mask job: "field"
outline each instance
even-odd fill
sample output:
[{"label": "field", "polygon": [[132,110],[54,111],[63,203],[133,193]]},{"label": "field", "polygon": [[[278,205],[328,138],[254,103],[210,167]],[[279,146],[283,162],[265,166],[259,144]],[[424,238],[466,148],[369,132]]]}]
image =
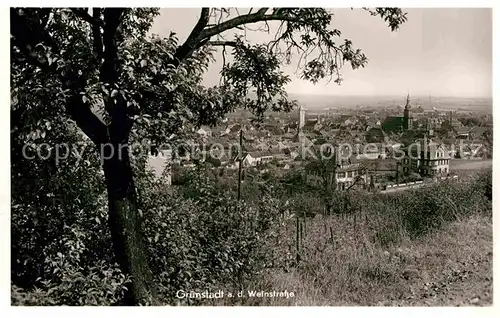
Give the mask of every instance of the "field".
[{"label": "field", "polygon": [[454,159],[456,160],[451,160],[450,165],[450,170],[452,173],[458,171],[475,171],[480,170],[491,167],[492,165],[492,161],[491,159],[483,160],[470,160]]}]

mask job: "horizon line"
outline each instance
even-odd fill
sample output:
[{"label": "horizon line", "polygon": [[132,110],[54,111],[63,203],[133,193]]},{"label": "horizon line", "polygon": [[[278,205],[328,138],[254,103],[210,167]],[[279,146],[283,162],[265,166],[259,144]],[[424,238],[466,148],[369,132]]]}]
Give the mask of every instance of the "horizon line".
[{"label": "horizon line", "polygon": [[[319,96],[336,97],[398,97],[402,97],[406,98],[407,94],[397,95],[399,94],[340,94],[336,94],[320,93],[322,94],[314,93],[287,93],[288,95],[309,96],[316,96],[321,97]],[[412,97],[423,97],[428,98],[429,96],[433,98],[476,98],[493,99],[493,96],[462,96],[444,95],[422,94],[416,94],[414,95],[410,94],[410,98],[413,99]]]}]

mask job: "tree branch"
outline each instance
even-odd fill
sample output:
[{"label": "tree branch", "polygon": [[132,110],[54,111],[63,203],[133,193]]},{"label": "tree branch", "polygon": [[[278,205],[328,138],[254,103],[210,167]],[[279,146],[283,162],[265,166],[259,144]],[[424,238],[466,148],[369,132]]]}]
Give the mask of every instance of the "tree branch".
[{"label": "tree branch", "polygon": [[101,145],[107,142],[107,130],[106,126],[91,110],[89,105],[83,102],[80,95],[73,93],[71,97],[66,106],[66,109],[71,119],[75,121],[78,126],[94,143],[97,146]]},{"label": "tree branch", "polygon": [[257,14],[265,15],[264,14],[268,11],[266,10],[270,9],[265,7],[260,9],[257,11]]},{"label": "tree branch", "polygon": [[227,46],[236,47],[237,45],[236,41],[209,41],[205,43],[214,46]]},{"label": "tree branch", "polygon": [[[177,59],[176,63],[180,62],[192,54],[193,51],[208,43],[212,36],[223,33],[225,31],[247,24],[259,22],[276,20],[277,21],[300,22],[299,18],[283,14],[283,11],[277,10],[272,13],[267,15],[265,14],[270,8],[260,8],[257,12],[250,14],[242,15],[226,21],[209,28],[205,28],[208,24],[208,20],[204,25],[204,29],[199,32],[199,28],[195,28],[188,39],[178,50],[175,56]],[[197,25],[199,27],[200,20]],[[193,33],[196,29],[197,33]],[[191,35],[196,34],[196,37]]]},{"label": "tree branch", "polygon": [[181,61],[192,53],[196,48],[201,39],[200,36],[202,32],[207,25],[209,21],[210,17],[210,8],[202,8],[201,15],[197,23],[191,32],[184,44],[180,46],[177,50],[174,57]]},{"label": "tree branch", "polygon": [[[87,11],[85,8],[71,8],[72,12],[77,16],[81,18],[93,26],[101,26],[101,28],[104,24],[102,20],[97,18],[97,20],[94,12],[93,16],[91,16]],[[95,9],[99,9],[97,8],[93,8],[93,13],[94,11],[95,13]]]},{"label": "tree branch", "polygon": [[[126,8],[106,8],[104,11],[104,31],[103,36],[104,52],[103,54],[104,60],[100,69],[99,77],[101,82],[108,86],[108,92],[112,92],[118,82],[119,74],[118,45],[122,38],[120,30],[121,19]],[[111,118],[111,122],[109,126],[109,133],[112,143],[123,143],[127,141],[130,130],[133,124],[133,120],[127,115],[127,107],[125,98],[119,94],[115,97],[111,97],[107,93],[103,91],[103,98],[105,102],[105,108]]]},{"label": "tree branch", "polygon": [[117,64],[118,60],[117,49],[116,33],[120,24],[121,16],[125,9],[121,8],[106,8],[104,11],[104,30],[103,35],[104,53],[104,61],[100,70],[100,80],[105,83],[112,85],[117,82],[118,73]]},{"label": "tree branch", "polygon": [[284,15],[278,11],[271,14],[266,15],[265,13],[270,8],[262,8],[253,14],[249,14],[233,18],[213,27],[204,30],[201,34],[200,38],[204,39],[209,38],[215,35],[236,27],[241,25],[259,22],[277,20],[293,22],[299,22],[300,19],[290,16]]},{"label": "tree branch", "polygon": [[102,24],[102,21],[100,17],[101,15],[101,9],[99,8],[93,8],[93,16],[94,20],[97,20],[101,22],[100,24],[92,24],[93,41],[94,45],[94,52],[99,64],[101,63],[103,55],[103,46],[101,33],[101,29],[100,25]]}]

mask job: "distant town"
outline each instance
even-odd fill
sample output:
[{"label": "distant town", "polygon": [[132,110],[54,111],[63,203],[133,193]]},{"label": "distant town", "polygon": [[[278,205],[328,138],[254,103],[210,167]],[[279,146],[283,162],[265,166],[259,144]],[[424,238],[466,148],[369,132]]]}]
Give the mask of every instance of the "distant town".
[{"label": "distant town", "polygon": [[[302,105],[291,113],[273,113],[266,115],[263,121],[257,123],[244,111],[232,113],[217,127],[202,126],[193,129],[193,137],[183,146],[165,156],[149,158],[150,165],[158,176],[168,166],[169,182],[176,183],[176,175],[184,169],[194,169],[199,163],[204,163],[221,175],[236,177],[240,162],[245,170],[252,169],[254,175],[272,172],[280,176],[291,171],[301,171],[305,182],[321,182],[321,174],[306,168],[314,156],[320,153],[324,145],[337,146],[333,173],[335,189],[344,190],[354,188],[387,190],[402,185],[408,186],[421,184],[425,181],[435,181],[455,177],[451,161],[470,159],[487,160],[492,158],[493,119],[491,114],[483,104],[478,107],[460,107],[447,103],[448,109],[433,101],[430,95],[427,101],[413,100],[408,93],[403,103],[378,107],[357,105],[319,109],[316,104],[313,111]],[[417,148],[410,145],[421,145],[417,154]]]}]

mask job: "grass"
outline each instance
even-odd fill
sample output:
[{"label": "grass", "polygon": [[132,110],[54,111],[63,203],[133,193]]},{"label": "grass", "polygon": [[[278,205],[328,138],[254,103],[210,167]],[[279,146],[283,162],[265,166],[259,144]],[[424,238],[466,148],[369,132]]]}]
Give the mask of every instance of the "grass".
[{"label": "grass", "polygon": [[455,291],[451,300],[446,289],[436,293],[436,299],[429,291],[429,286],[439,286],[460,270],[464,263],[473,263],[486,257],[491,263],[492,241],[492,233],[491,220],[484,216],[476,215],[451,223],[439,231],[416,240],[403,242],[397,247],[383,249],[372,246],[365,248],[353,245],[334,248],[300,267],[287,272],[281,271],[269,271],[261,284],[250,288],[261,290],[284,290],[293,291],[296,297],[289,299],[271,298],[263,299],[247,299],[248,305],[284,306],[288,305],[309,306],[320,306],[427,305],[430,300],[435,305],[449,305],[464,304],[480,295],[486,304],[491,304],[491,284],[484,286],[483,282],[491,282],[492,273],[491,266],[477,272],[478,276],[468,289]]},{"label": "grass", "polygon": [[[302,243],[301,261],[295,265],[293,259],[295,248],[295,224],[289,224],[283,228],[283,240],[280,244],[280,250],[289,252],[292,256],[288,267],[280,269],[269,269],[260,280],[248,283],[247,290],[282,291],[294,292],[294,298],[243,298],[238,300],[239,305],[300,306],[318,306],[431,305],[466,305],[471,303],[485,305],[491,305],[492,257],[492,225],[491,204],[484,192],[484,179],[471,178],[457,183],[444,183],[434,187],[390,195],[355,196],[357,204],[351,205],[347,213],[328,216],[317,216],[313,219],[308,219]],[[332,243],[330,231],[334,234]]]}]

